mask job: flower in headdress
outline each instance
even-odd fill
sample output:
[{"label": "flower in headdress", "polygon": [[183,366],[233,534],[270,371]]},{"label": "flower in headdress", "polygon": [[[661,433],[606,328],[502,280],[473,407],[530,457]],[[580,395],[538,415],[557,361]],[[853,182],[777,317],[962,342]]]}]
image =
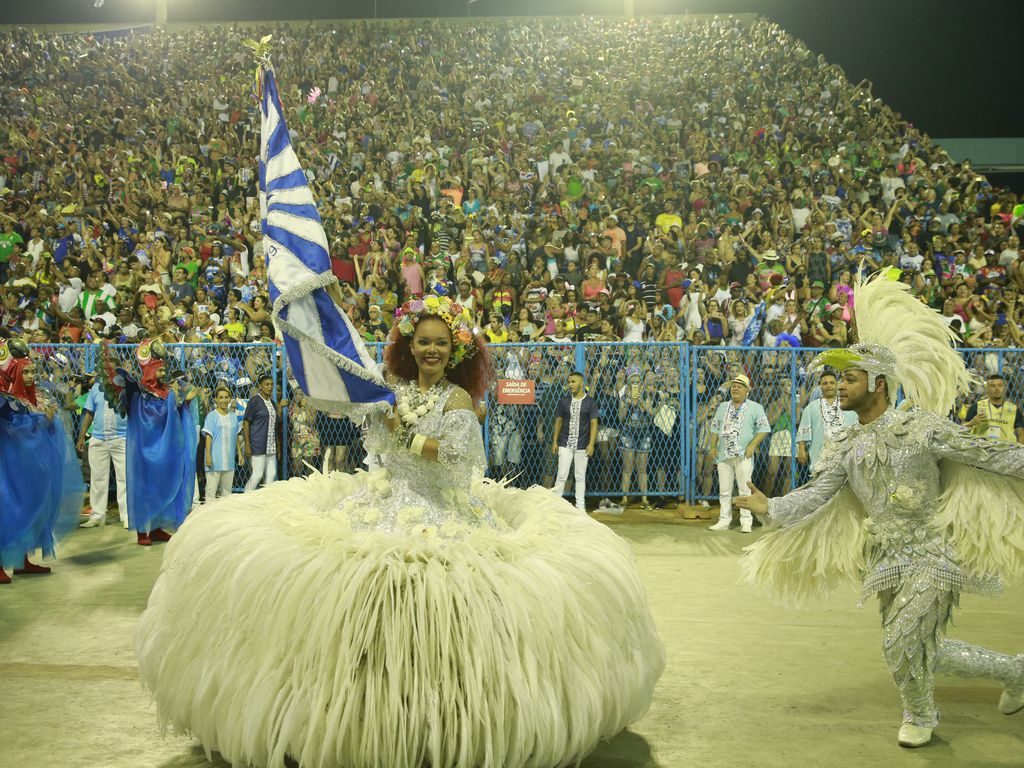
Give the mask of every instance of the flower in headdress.
[{"label": "flower in headdress", "polygon": [[396,310],[395,315],[400,333],[406,336],[413,335],[417,322],[425,316],[440,318],[450,329],[454,344],[450,362],[457,365],[475,353],[474,335],[471,315],[468,309],[452,301],[451,297],[430,295],[422,299],[415,299],[408,301]]}]

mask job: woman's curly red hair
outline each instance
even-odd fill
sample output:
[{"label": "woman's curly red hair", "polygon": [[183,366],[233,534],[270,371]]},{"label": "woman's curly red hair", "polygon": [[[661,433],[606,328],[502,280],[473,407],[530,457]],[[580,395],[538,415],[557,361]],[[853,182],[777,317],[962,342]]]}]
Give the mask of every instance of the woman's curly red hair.
[{"label": "woman's curly red hair", "polygon": [[[479,335],[474,334],[473,341],[476,351],[454,368],[446,369],[445,378],[449,381],[467,391],[475,404],[480,404],[494,378],[495,373],[491,357],[486,345]],[[391,330],[388,343],[384,350],[384,361],[386,369],[393,375],[411,381],[418,380],[418,368],[411,350],[411,338],[402,334],[396,324]]]}]

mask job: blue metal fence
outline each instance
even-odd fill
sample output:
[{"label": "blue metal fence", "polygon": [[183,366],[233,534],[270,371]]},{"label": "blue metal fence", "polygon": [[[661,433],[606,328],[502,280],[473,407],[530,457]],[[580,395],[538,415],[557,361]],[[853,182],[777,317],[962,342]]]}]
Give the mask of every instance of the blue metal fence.
[{"label": "blue metal fence", "polygon": [[[515,486],[554,485],[557,463],[552,451],[555,408],[573,371],[583,372],[589,394],[597,400],[600,414],[596,451],[587,468],[587,496],[694,502],[718,498],[717,477],[711,446],[710,424],[718,404],[728,399],[728,383],[738,372],[747,375],[751,382],[750,399],[764,406],[772,431],[755,456],[754,482],[767,493],[778,495],[806,481],[808,469],[797,461],[796,431],[803,409],[818,396],[817,375],[808,370],[817,349],[694,347],[684,343],[546,343],[494,345],[490,348],[499,378],[533,380],[536,400],[527,406],[498,403],[493,387],[485,401],[483,428],[491,478],[509,477]],[[274,379],[274,401],[282,403],[282,453],[278,477],[323,470],[355,471],[365,459],[360,426],[339,414],[310,409],[288,375],[287,358],[275,344],[169,344],[169,366],[186,371],[190,385],[200,389],[199,407],[209,410],[213,388],[223,383],[231,390],[240,409],[254,392],[259,377],[267,373]],[[62,415],[77,435],[80,416],[73,402],[82,394],[97,366],[99,349],[96,345],[46,345],[36,347],[40,383],[65,407]],[[996,372],[1006,376],[1008,400],[1024,403],[1024,349],[964,349],[965,362],[981,379]],[[126,369],[136,371],[133,345],[113,345],[113,351]],[[958,404],[953,417],[962,419],[968,405],[982,393],[980,389]],[[234,482],[238,489],[247,481],[250,467],[239,466]],[[379,362],[382,358],[383,344],[369,345]],[[566,493],[572,494],[572,473]]]}]

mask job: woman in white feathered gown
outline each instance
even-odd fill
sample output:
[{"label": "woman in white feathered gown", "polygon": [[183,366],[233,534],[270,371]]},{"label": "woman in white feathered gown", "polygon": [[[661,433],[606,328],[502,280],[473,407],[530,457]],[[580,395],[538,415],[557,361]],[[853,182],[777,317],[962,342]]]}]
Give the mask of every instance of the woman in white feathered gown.
[{"label": "woman in white feathered gown", "polygon": [[226,498],[193,513],[173,538],[135,638],[142,680],[155,697],[161,722],[189,734],[236,766],[283,766],[288,756],[305,768],[548,768],[572,764],[645,713],[665,661],[628,544],[545,489],[516,490],[482,479],[485,455],[471,395],[483,392],[486,354],[477,338],[465,332],[457,304],[434,302],[405,311],[388,350],[389,383],[397,394],[398,415],[373,418],[366,445],[381,465],[368,473],[317,475],[272,485],[258,492]]}]

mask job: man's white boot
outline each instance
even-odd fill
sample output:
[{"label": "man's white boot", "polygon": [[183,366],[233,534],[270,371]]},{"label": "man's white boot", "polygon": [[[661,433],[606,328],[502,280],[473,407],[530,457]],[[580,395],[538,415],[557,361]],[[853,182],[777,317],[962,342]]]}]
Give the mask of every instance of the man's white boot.
[{"label": "man's white boot", "polygon": [[906,748],[915,748],[923,746],[929,743],[931,739],[933,729],[925,727],[918,726],[911,723],[905,723],[899,728],[898,739],[899,745]]}]

